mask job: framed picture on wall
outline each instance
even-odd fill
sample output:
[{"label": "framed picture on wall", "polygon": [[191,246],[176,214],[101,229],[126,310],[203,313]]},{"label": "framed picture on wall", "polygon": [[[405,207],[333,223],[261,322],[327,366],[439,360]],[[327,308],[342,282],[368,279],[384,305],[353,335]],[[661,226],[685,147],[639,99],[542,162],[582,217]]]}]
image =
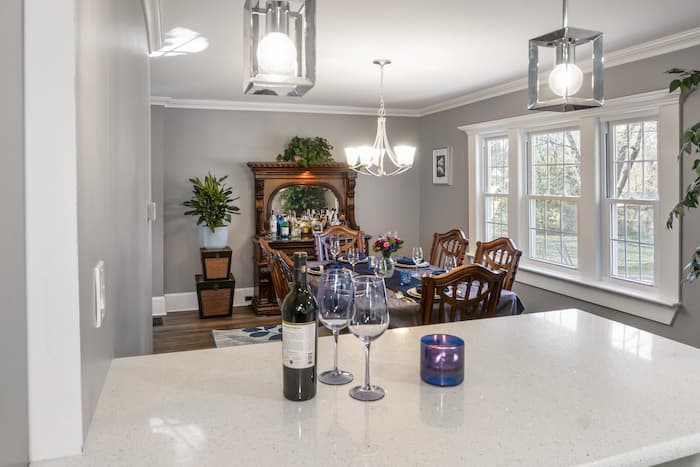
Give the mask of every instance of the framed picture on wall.
[{"label": "framed picture on wall", "polygon": [[433,184],[439,184],[452,185],[452,158],[450,148],[447,147],[443,148],[438,148],[433,150],[432,162],[433,164]]}]

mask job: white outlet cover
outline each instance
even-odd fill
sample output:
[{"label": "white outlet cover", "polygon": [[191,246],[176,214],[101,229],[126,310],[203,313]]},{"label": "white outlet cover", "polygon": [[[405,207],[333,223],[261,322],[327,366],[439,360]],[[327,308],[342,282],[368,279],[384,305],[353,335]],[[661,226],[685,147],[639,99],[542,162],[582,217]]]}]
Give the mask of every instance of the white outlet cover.
[{"label": "white outlet cover", "polygon": [[105,315],[106,302],[105,297],[105,276],[104,261],[100,260],[94,268],[94,296],[95,300],[94,305],[94,311],[95,327],[100,328],[104,319]]}]

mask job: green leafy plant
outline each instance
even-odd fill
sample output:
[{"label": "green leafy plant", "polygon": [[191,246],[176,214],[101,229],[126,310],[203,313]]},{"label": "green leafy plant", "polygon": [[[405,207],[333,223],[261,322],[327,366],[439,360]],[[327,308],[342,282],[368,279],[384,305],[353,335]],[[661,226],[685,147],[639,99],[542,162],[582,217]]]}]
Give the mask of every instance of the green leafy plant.
[{"label": "green leafy plant", "polygon": [[[700,121],[684,131],[681,138],[681,149],[677,158],[682,159],[684,155],[696,154],[695,159],[692,164],[692,169],[695,174],[695,180],[687,187],[681,200],[675,205],[668,218],[666,225],[668,229],[672,229],[674,220],[684,216],[688,209],[697,208],[700,203],[700,156]],[[666,72],[676,76],[669,85],[669,91],[673,92],[678,89],[681,93],[680,102],[682,115],[683,104],[690,94],[697,90],[700,83],[700,70],[689,70],[674,68]],[[700,246],[698,246],[684,270],[684,281],[692,284],[700,275]]]},{"label": "green leafy plant", "polygon": [[325,208],[327,204],[325,198],[326,188],[320,186],[308,185],[289,186],[282,192],[282,207],[284,211],[289,212],[294,211],[300,215],[307,210],[317,210]]},{"label": "green leafy plant", "polygon": [[216,227],[223,227],[231,222],[231,214],[240,214],[240,209],[232,203],[240,198],[238,197],[232,197],[232,189],[224,183],[228,176],[218,178],[209,172],[202,182],[199,178],[190,178],[189,180],[193,186],[193,196],[190,200],[183,202],[183,206],[192,208],[184,213],[186,215],[198,216],[197,225],[207,225],[213,234]]},{"label": "green leafy plant", "polygon": [[283,154],[277,156],[277,161],[295,161],[304,167],[320,163],[329,162],[333,161],[331,153],[333,146],[329,143],[327,139],[321,137],[305,138],[295,136],[290,141]]}]

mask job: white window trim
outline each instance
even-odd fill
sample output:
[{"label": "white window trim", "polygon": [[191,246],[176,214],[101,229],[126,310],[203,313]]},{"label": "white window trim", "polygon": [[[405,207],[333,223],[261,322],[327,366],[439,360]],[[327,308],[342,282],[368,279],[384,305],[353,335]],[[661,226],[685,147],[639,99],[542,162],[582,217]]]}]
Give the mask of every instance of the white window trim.
[{"label": "white window trim", "polygon": [[[482,145],[484,139],[505,134],[509,136],[509,230],[511,238],[524,251],[516,281],[666,324],[673,322],[680,298],[680,238],[678,229],[666,230],[664,213],[670,212],[676,202],[680,188],[680,166],[674,158],[679,148],[678,94],[661,90],[647,93],[608,100],[603,107],[562,114],[543,112],[459,127],[468,137],[469,214],[470,255],[474,253],[476,241],[485,238],[484,186]],[[655,277],[659,279],[654,286],[608,277],[609,237],[603,194],[605,159],[602,122],[636,118],[640,116],[653,116],[658,119],[658,151],[659,167],[658,179],[660,196],[655,223]],[[529,241],[526,142],[527,134],[549,129],[560,129],[574,125],[581,130],[581,194],[578,211],[579,259],[578,270],[529,260]],[[593,250],[601,254],[584,254]]]}]

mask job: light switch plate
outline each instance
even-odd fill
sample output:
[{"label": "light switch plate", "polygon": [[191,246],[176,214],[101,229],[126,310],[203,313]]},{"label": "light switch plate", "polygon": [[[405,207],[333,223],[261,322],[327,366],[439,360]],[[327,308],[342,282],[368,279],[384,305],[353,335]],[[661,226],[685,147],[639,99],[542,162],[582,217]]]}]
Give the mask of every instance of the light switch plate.
[{"label": "light switch plate", "polygon": [[95,297],[94,309],[95,327],[100,328],[104,319],[106,310],[105,289],[105,276],[104,261],[100,260],[94,268],[94,299]]}]

